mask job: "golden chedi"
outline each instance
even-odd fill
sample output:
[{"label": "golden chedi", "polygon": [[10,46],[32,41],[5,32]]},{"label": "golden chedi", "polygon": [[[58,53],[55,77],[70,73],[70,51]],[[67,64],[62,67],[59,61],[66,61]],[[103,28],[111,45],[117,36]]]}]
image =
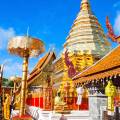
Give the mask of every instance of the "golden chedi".
[{"label": "golden chedi", "polygon": [[73,64],[76,69],[77,72],[81,72],[85,69],[90,66],[94,63],[100,59],[105,55],[111,50],[111,46],[107,39],[102,27],[99,22],[96,16],[92,12],[89,0],[82,0],[81,3],[80,10],[76,18],[73,23],[73,24],[64,44],[64,48],[62,53],[59,59],[57,59],[54,63],[55,68],[54,73],[53,80],[56,82],[54,83],[61,84],[63,80],[64,81],[70,81],[70,79],[68,77],[67,72],[68,68],[66,67],[64,58],[64,54],[66,50],[67,49],[69,53],[69,57]]}]

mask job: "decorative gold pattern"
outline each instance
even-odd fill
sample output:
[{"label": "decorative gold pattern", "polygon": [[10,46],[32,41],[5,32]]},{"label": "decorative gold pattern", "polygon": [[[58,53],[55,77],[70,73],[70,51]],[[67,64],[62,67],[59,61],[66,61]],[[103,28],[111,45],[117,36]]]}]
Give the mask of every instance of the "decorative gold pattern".
[{"label": "decorative gold pattern", "polygon": [[77,75],[73,78],[76,84],[77,83],[87,82],[86,81],[97,79],[95,80],[100,79],[111,76],[112,77],[114,75],[116,75],[120,73],[120,67],[119,69],[120,61],[120,46],[119,46],[105,56],[104,58],[100,60],[92,66],[86,70],[81,73]]}]

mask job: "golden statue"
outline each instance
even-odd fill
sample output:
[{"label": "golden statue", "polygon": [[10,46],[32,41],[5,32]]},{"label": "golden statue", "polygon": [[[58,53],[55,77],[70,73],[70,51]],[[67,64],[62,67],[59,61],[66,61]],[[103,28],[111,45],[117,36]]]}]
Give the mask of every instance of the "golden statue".
[{"label": "golden statue", "polygon": [[109,81],[107,87],[106,85],[105,92],[106,96],[108,96],[108,107],[107,105],[108,109],[108,114],[111,113],[109,114],[114,113],[114,100],[113,100],[116,93],[116,88],[113,84],[112,81]]},{"label": "golden statue", "polygon": [[58,94],[55,98],[55,105],[64,105],[67,104],[63,101],[62,100],[60,96]]},{"label": "golden statue", "polygon": [[55,98],[54,110],[59,113],[69,113],[71,111],[68,111],[68,105],[61,99],[60,94],[59,92]]},{"label": "golden statue", "polygon": [[9,120],[10,118],[10,95],[8,94],[5,95],[6,98],[4,104],[3,102],[4,108],[4,119]]}]

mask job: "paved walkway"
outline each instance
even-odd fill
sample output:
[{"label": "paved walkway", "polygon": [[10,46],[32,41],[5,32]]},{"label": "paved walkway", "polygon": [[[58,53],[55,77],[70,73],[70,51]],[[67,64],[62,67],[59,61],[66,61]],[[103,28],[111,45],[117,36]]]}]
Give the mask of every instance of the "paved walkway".
[{"label": "paved walkway", "polygon": [[[71,111],[71,114],[68,114],[64,115],[67,119],[68,120],[89,120],[89,112],[87,111]],[[61,116],[61,114],[56,114],[54,112],[51,120],[59,120]]]},{"label": "paved walkway", "polygon": [[[34,119],[32,120],[60,120],[61,114],[56,113],[53,111],[43,111],[40,109],[36,107],[30,106],[28,106],[27,109],[28,114],[30,114]],[[66,120],[89,120],[89,111],[71,111],[71,114],[67,114],[63,115],[68,119]],[[17,115],[18,115],[18,111],[14,111],[13,114],[14,112],[14,116]]]},{"label": "paved walkway", "polygon": [[[27,110],[30,115],[32,115],[35,120],[59,120],[61,116],[61,114],[56,113],[53,111],[43,111],[40,109],[36,107],[30,106],[26,107],[29,108]],[[89,120],[89,111],[71,111],[71,114],[67,114],[65,115],[67,118],[67,120]]]}]

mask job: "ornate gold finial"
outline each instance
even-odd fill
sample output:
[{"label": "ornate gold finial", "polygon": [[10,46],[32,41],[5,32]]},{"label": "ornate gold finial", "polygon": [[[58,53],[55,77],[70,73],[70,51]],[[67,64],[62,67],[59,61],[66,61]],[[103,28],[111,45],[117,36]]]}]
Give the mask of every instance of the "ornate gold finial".
[{"label": "ornate gold finial", "polygon": [[81,10],[84,11],[91,11],[89,0],[82,0],[81,3]]}]

